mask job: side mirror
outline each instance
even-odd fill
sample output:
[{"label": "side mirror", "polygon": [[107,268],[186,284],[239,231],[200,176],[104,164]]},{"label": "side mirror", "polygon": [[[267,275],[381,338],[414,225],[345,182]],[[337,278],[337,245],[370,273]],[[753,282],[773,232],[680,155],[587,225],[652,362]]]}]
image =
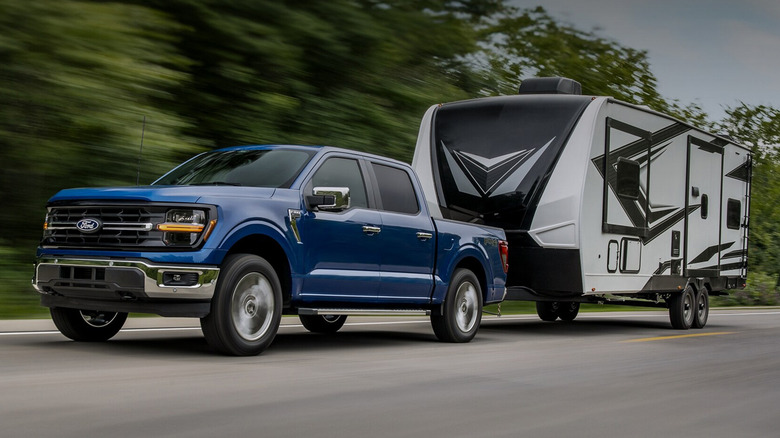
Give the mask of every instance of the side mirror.
[{"label": "side mirror", "polygon": [[310,208],[317,208],[322,211],[341,211],[350,208],[350,197],[349,188],[343,187],[315,187],[313,190],[313,195],[305,197],[309,207]]}]

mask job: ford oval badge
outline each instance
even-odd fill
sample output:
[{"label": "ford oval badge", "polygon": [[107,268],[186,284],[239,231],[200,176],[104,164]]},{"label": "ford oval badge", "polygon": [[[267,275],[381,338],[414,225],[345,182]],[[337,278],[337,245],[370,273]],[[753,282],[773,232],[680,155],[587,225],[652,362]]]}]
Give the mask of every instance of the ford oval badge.
[{"label": "ford oval badge", "polygon": [[80,220],[76,223],[76,227],[80,232],[85,233],[95,233],[101,229],[102,223],[98,219],[90,218],[85,218]]}]

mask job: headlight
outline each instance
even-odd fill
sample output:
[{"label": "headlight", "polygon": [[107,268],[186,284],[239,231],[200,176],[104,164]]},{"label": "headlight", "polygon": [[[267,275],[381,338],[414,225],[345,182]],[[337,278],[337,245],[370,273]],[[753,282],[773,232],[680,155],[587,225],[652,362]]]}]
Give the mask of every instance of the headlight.
[{"label": "headlight", "polygon": [[157,225],[157,229],[164,232],[163,241],[170,246],[191,246],[195,244],[203,232],[205,240],[216,222],[216,220],[207,223],[207,216],[205,210],[183,209],[169,210],[166,214],[166,222]]}]

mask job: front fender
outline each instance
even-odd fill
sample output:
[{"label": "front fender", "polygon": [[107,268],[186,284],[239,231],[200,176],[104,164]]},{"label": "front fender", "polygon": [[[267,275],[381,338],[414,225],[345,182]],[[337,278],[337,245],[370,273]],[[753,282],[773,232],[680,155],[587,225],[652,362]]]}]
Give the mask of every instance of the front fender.
[{"label": "front fender", "polygon": [[252,236],[265,236],[274,240],[283,250],[290,264],[291,272],[297,273],[299,256],[291,241],[292,230],[288,229],[282,229],[276,224],[270,221],[256,219],[243,222],[236,225],[228,232],[219,244],[218,249],[223,255],[222,257],[227,254],[234,245],[243,239]]}]

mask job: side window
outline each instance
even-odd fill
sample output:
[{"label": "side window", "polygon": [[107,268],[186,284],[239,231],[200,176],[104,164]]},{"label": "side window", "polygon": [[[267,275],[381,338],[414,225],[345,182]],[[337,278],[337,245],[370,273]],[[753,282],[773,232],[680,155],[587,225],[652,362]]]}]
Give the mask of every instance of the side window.
[{"label": "side window", "polygon": [[349,188],[350,194],[350,206],[366,208],[368,207],[366,191],[362,174],[358,163],[355,159],[339,158],[330,158],[325,161],[316,172],[312,179],[312,187],[345,187]]},{"label": "side window", "polygon": [[741,201],[734,199],[729,198],[727,202],[727,228],[732,229],[739,229],[741,220]]},{"label": "side window", "polygon": [[377,179],[378,191],[381,198],[382,206],[384,210],[407,214],[415,214],[419,212],[419,207],[417,198],[411,181],[407,172],[401,169],[396,168],[374,163],[371,164]]},{"label": "side window", "polygon": [[640,167],[638,162],[631,160],[621,158],[618,159],[616,172],[617,180],[617,194],[618,196],[635,200],[639,198],[639,183]]}]

